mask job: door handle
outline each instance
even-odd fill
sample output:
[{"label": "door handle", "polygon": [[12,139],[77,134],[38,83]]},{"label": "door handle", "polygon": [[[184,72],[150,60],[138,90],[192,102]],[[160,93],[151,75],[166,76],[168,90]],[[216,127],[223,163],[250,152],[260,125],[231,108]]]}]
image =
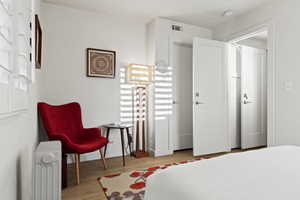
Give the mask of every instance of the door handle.
[{"label": "door handle", "polygon": [[243,101],[244,104],[248,104],[253,103],[253,102],[246,100]]},{"label": "door handle", "polygon": [[174,105],[178,104],[179,103],[175,100],[173,100],[172,103]]},{"label": "door handle", "polygon": [[197,101],[194,103],[197,105],[203,105],[205,103]]}]

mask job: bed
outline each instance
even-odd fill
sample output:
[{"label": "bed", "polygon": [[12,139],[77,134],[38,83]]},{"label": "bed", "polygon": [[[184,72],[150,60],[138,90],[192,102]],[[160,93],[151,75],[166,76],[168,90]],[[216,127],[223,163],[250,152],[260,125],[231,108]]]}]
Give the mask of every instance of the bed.
[{"label": "bed", "polygon": [[224,156],[176,166],[170,168],[156,173],[148,178],[146,187],[145,200],[300,200],[300,147],[290,146],[284,146],[240,153],[229,154]]}]

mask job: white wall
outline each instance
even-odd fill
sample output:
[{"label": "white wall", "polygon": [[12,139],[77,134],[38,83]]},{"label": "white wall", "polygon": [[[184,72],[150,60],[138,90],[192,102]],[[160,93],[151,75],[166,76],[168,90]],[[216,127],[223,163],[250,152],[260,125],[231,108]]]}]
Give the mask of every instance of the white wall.
[{"label": "white wall", "polygon": [[[74,101],[78,102],[82,105],[84,127],[96,127],[108,123],[119,121],[120,117],[120,89],[119,68],[130,63],[145,63],[146,38],[146,27],[144,22],[134,18],[129,19],[103,14],[99,14],[91,12],[63,7],[50,4],[42,4],[42,12],[44,24],[44,47],[43,68],[39,73],[38,79],[40,83],[39,100],[47,102],[51,104],[62,104]],[[116,51],[117,57],[116,69],[117,73],[115,79],[98,78],[88,78],[86,75],[86,48],[94,48],[112,50]],[[112,143],[108,148],[108,157],[117,156],[121,155],[120,134],[117,133],[110,134]],[[81,160],[99,158],[99,152],[96,153],[83,155]]]},{"label": "white wall", "polygon": [[[0,119],[0,132],[2,136],[0,143],[1,160],[0,165],[0,186],[1,190],[0,199],[11,200],[32,200],[32,190],[33,182],[32,176],[33,158],[32,156],[36,146],[38,138],[37,137],[37,123],[36,100],[36,91],[37,83],[33,83],[29,88],[29,109],[21,114],[9,117],[10,118]],[[34,4],[34,11],[38,13],[39,11],[39,0],[33,0]]]},{"label": "white wall", "polygon": [[300,117],[300,108],[298,105],[300,101],[300,81],[299,77],[300,71],[300,65],[298,45],[300,42],[300,32],[299,21],[300,15],[299,10],[300,4],[300,0],[286,0],[284,1],[272,1],[272,4],[260,8],[236,19],[215,29],[215,39],[224,40],[229,39],[231,35],[260,24],[262,24],[268,21],[272,21],[274,24],[276,43],[275,41],[276,53],[275,63],[276,67],[276,87],[275,92],[276,97],[275,112],[276,127],[275,144],[277,145],[290,144],[300,145]]}]

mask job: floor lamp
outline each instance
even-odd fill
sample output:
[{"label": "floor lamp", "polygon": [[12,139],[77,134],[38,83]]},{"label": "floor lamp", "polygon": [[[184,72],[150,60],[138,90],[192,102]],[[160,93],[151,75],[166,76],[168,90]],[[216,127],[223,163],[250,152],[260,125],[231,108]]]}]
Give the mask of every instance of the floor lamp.
[{"label": "floor lamp", "polygon": [[127,82],[136,85],[132,89],[132,97],[133,121],[135,124],[135,147],[134,156],[138,158],[145,157],[149,156],[147,143],[146,139],[148,135],[148,104],[148,93],[149,85],[153,83],[153,78],[154,68],[153,66],[134,64],[129,64],[127,71]]}]

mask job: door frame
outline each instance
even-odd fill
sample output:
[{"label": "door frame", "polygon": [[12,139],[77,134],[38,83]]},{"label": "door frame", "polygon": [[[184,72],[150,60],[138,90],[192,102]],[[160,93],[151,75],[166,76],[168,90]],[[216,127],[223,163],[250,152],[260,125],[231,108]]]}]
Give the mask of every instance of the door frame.
[{"label": "door frame", "polygon": [[[177,115],[176,108],[176,107],[178,104],[177,102],[173,102],[177,100],[178,91],[176,87],[177,81],[177,70],[173,62],[174,62],[174,48],[173,50],[174,45],[180,45],[190,47],[193,51],[193,42],[178,40],[177,38],[177,40],[173,38],[170,43],[170,61],[172,68],[172,101],[173,99],[172,106],[172,113],[173,113],[171,117],[172,127],[171,138],[170,138],[173,152],[175,151],[174,140],[174,133],[178,132],[177,128],[175,128],[174,124],[176,124],[176,122],[175,120]],[[191,102],[191,109],[193,106],[193,102]],[[191,83],[193,83],[193,80],[191,80]],[[193,57],[191,61],[193,62]],[[193,69],[191,69],[192,71],[193,73]],[[190,92],[193,93],[193,91]]]},{"label": "door frame", "polygon": [[267,147],[276,146],[276,138],[277,128],[276,123],[277,115],[276,111],[277,111],[277,97],[276,93],[277,89],[277,84],[276,61],[276,44],[275,25],[276,24],[272,21],[266,23],[257,25],[239,32],[232,34],[227,41],[227,42],[231,43],[235,43],[242,40],[248,39],[259,33],[264,31],[268,31],[268,43],[267,68],[266,72],[267,74]]},{"label": "door frame", "polygon": [[[174,61],[173,56],[174,58],[174,52],[173,47],[175,44],[191,46],[193,49],[193,37],[191,37],[188,35],[171,35],[169,39],[169,57],[170,65],[172,68],[172,101],[177,96],[177,92],[175,86],[177,80],[176,79],[176,70],[174,70],[174,66],[173,61]],[[172,102],[172,116],[170,116],[170,122],[171,122],[169,138],[169,148],[172,153],[174,153],[174,132],[175,132],[173,124],[175,123],[175,117],[174,117],[176,113],[175,108],[176,104],[175,106]],[[191,106],[193,106],[192,103]]]}]

